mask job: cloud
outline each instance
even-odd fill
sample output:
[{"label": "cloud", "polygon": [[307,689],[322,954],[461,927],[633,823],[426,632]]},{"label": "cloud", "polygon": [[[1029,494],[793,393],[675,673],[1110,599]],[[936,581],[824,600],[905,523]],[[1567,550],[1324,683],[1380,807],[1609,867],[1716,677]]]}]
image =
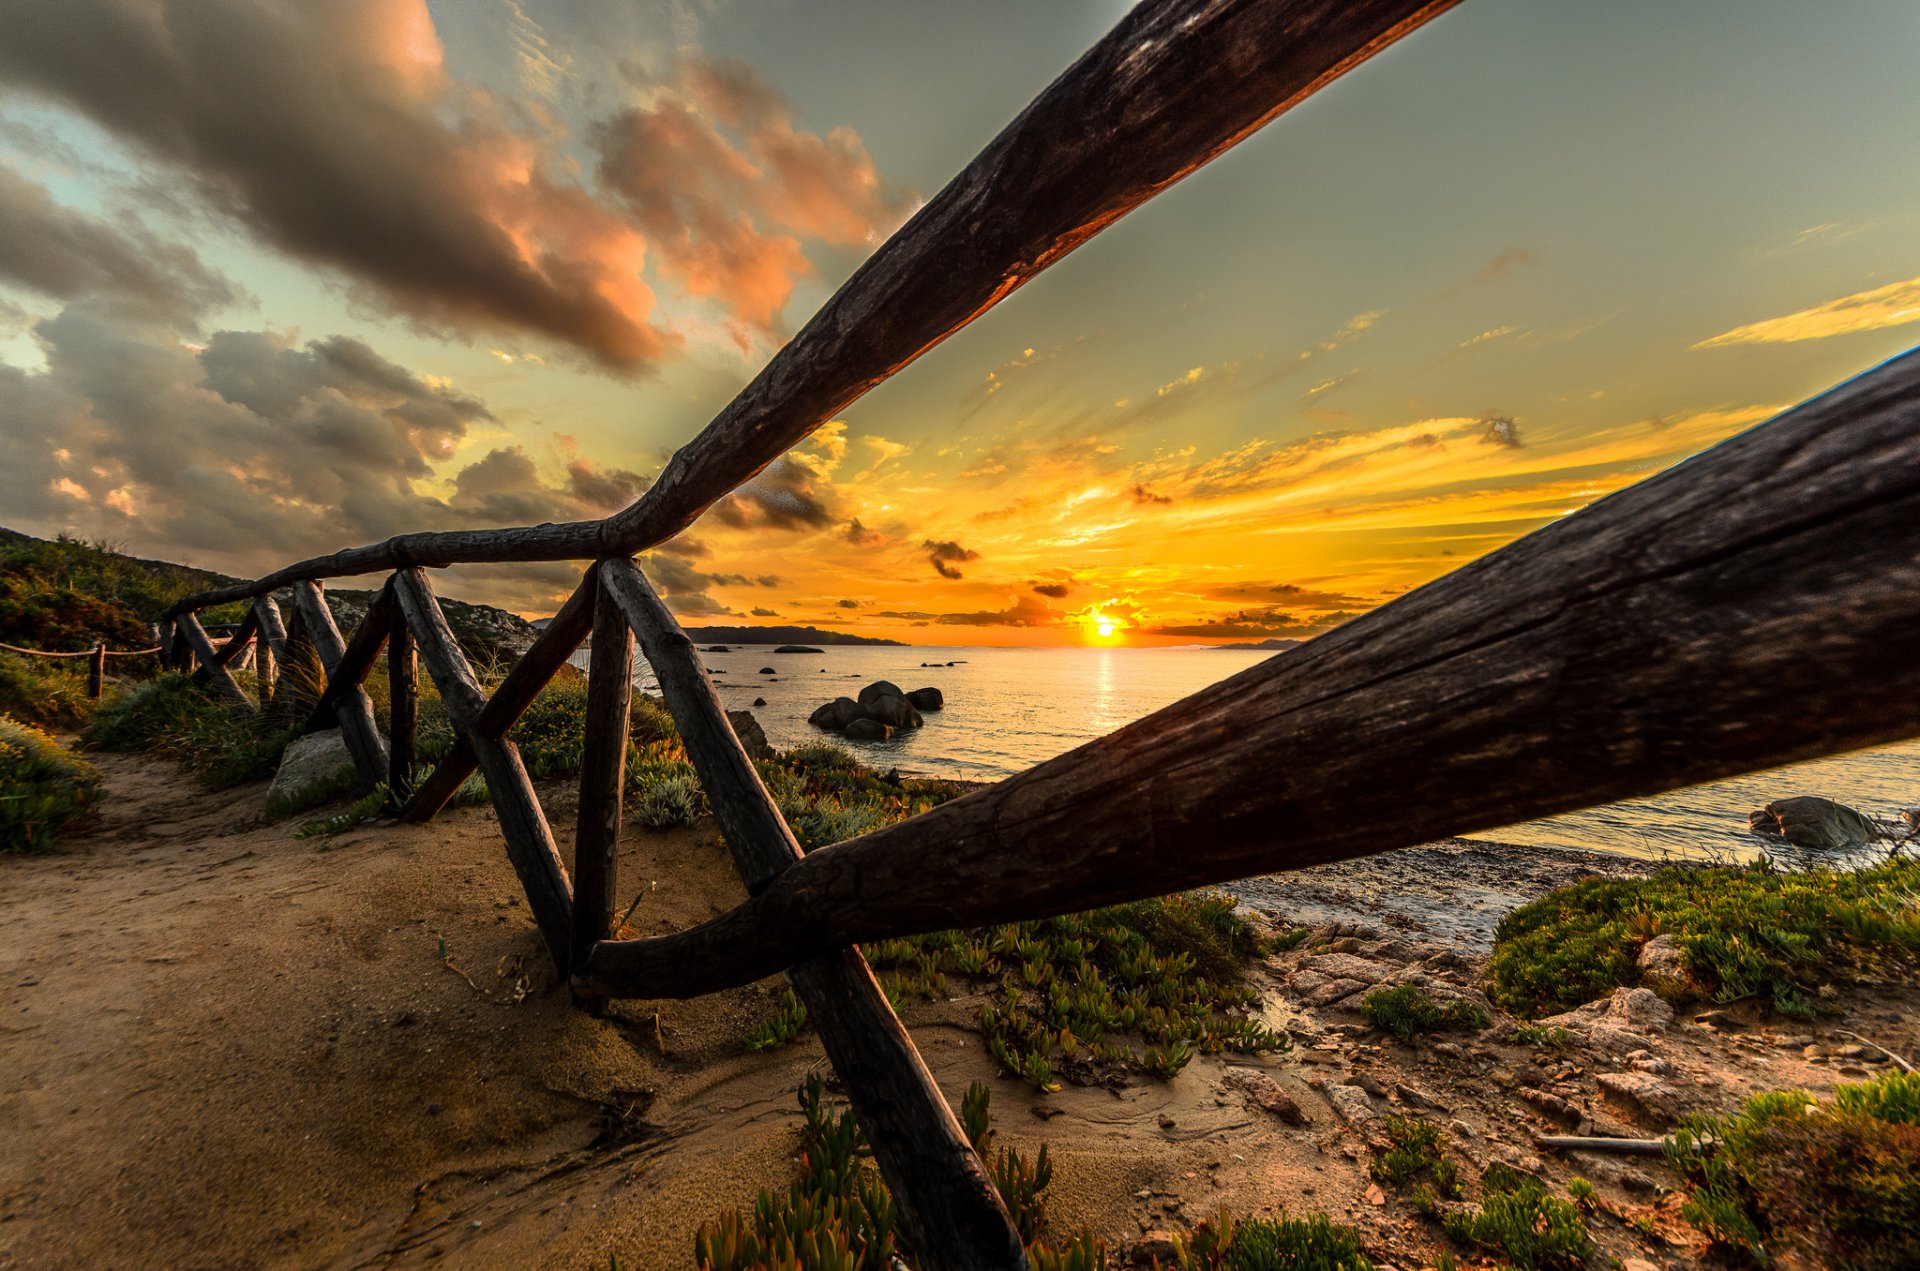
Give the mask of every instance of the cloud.
[{"label": "cloud", "polygon": [[1332,610],[1370,608],[1375,602],[1364,597],[1340,592],[1324,591],[1291,583],[1271,583],[1257,580],[1217,584],[1207,584],[1191,588],[1192,593],[1209,600],[1224,601],[1257,602],[1270,606],[1282,604],[1291,609]]},{"label": "cloud", "polygon": [[1057,611],[1030,596],[1023,595],[1014,599],[1011,605],[1005,610],[939,614],[932,619],[937,623],[944,625],[1035,627],[1055,625],[1060,617]]},{"label": "cloud", "polygon": [[1530,250],[1513,246],[1509,246],[1502,249],[1475,274],[1472,281],[1481,284],[1501,281],[1533,266],[1537,261],[1537,255]]},{"label": "cloud", "polygon": [[655,552],[638,558],[642,568],[663,600],[676,615],[687,617],[740,616],[736,612],[711,595],[709,589],[715,582],[713,576],[695,569],[676,557]]},{"label": "cloud", "polygon": [[1882,329],[1920,321],[1920,276],[1849,295],[1789,314],[1741,326],[1693,345],[1697,349],[1753,344],[1797,342]]},{"label": "cloud", "polygon": [[0,279],[60,301],[93,301],[98,310],[195,330],[206,312],[241,298],[235,286],[186,247],[162,241],[132,220],[116,225],[56,203],[45,188],[0,165]]},{"label": "cloud", "polygon": [[0,50],[0,83],[66,104],[188,178],[203,203],[294,258],[341,272],[366,299],[434,329],[464,335],[477,328],[527,330],[575,347],[605,367],[628,371],[646,368],[672,353],[678,341],[653,321],[654,295],[641,276],[647,245],[645,237],[549,158],[549,135],[493,97],[450,81],[426,0],[356,0],[352,3],[266,5],[253,0],[196,0],[192,3],[30,5],[10,14]]},{"label": "cloud", "polygon": [[969,562],[979,559],[979,553],[965,548],[953,541],[937,541],[929,539],[921,545],[928,553],[928,559],[937,573],[948,579],[957,580],[963,577],[962,573],[955,564]]},{"label": "cloud", "polygon": [[751,616],[762,617],[776,617],[781,616],[778,611],[762,607],[755,607],[750,612]]},{"label": "cloud", "polygon": [[1240,639],[1278,637],[1306,638],[1332,628],[1358,615],[1352,612],[1340,611],[1303,617],[1275,608],[1242,610],[1193,623],[1156,626],[1146,629],[1154,634],[1203,638]]},{"label": "cloud", "polygon": [[1148,488],[1145,484],[1137,483],[1131,487],[1131,496],[1136,503],[1146,505],[1170,505],[1174,501],[1171,496],[1157,493]]},{"label": "cloud", "polygon": [[1464,349],[1503,338],[1515,332],[1517,328],[1509,323],[1485,330],[1459,344],[1458,348]]},{"label": "cloud", "polygon": [[593,136],[601,182],[618,194],[655,247],[660,272],[690,294],[716,301],[741,323],[764,334],[774,332],[796,281],[813,270],[800,240],[842,245],[873,244],[903,220],[911,199],[884,186],[862,141],[852,129],[838,128],[823,136],[795,128],[785,99],[743,63],[688,57],[679,61],[665,82],[651,86],[650,102],[623,111],[596,127]]},{"label": "cloud", "polygon": [[1031,585],[1031,589],[1035,594],[1056,599],[1062,599],[1069,595],[1073,589],[1069,583],[1036,583]]},{"label": "cloud", "polygon": [[762,527],[790,530],[823,529],[839,521],[829,498],[830,478],[809,456],[792,452],[774,461],[758,475],[715,505],[709,514],[725,525],[742,529]]},{"label": "cloud", "polygon": [[850,520],[842,536],[847,543],[862,547],[876,547],[886,545],[890,540],[886,535],[866,526],[857,517]]},{"label": "cloud", "polygon": [[861,607],[861,601],[850,599],[841,599],[836,602],[838,607],[845,609],[857,609]]},{"label": "cloud", "polygon": [[1508,448],[1520,448],[1523,444],[1517,423],[1512,417],[1498,414],[1482,417],[1482,439],[1491,444]]}]

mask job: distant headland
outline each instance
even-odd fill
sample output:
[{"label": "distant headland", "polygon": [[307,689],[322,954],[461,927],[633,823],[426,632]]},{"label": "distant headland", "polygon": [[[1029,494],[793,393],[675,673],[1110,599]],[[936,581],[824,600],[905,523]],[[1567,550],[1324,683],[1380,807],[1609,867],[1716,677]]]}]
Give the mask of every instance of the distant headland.
[{"label": "distant headland", "polygon": [[803,625],[783,625],[779,626],[721,626],[687,627],[686,632],[696,643],[798,645],[851,645],[909,647],[902,641],[861,636]]}]

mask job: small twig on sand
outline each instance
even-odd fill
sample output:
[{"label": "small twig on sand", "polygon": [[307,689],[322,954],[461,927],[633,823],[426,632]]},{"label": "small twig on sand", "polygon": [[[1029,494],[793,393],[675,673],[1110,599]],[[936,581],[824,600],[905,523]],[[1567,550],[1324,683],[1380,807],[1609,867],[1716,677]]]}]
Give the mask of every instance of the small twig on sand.
[{"label": "small twig on sand", "polygon": [[445,967],[459,975],[475,993],[482,996],[486,995],[474,981],[469,974],[453,962],[443,937],[439,942],[440,959]]},{"label": "small twig on sand", "polygon": [[1847,1037],[1880,1051],[1905,1072],[1912,1073],[1916,1071],[1915,1066],[1904,1057],[1876,1042],[1859,1034],[1843,1030],[1836,1030],[1837,1035]]}]

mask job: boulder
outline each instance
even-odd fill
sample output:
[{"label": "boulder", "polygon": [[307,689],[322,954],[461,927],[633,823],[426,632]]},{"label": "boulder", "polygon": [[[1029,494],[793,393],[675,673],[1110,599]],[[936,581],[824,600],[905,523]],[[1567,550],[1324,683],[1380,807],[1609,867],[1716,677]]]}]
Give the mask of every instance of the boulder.
[{"label": "boulder", "polygon": [[1687,1101],[1678,1090],[1648,1073],[1634,1071],[1622,1073],[1597,1073],[1595,1080],[1604,1093],[1647,1118],[1661,1122],[1670,1122],[1682,1116],[1688,1109]]},{"label": "boulder", "polygon": [[777,646],[773,651],[776,654],[821,654],[825,650],[808,646],[790,645]]},{"label": "boulder", "polygon": [[923,719],[912,705],[899,696],[881,696],[863,704],[866,715],[896,729],[910,729],[922,727]]},{"label": "boulder", "polygon": [[1333,1085],[1325,1088],[1323,1093],[1336,1114],[1351,1127],[1365,1134],[1380,1120],[1380,1115],[1365,1092],[1357,1087],[1345,1085]]},{"label": "boulder", "polygon": [[888,681],[881,680],[869,684],[860,690],[857,699],[860,705],[867,706],[879,697],[886,696],[905,698],[901,689],[896,685]]},{"label": "boulder", "polygon": [[754,706],[761,707],[767,705],[767,700],[763,697],[756,697],[753,703]]},{"label": "boulder", "polygon": [[750,710],[727,711],[727,718],[748,756],[754,759],[773,758],[774,752],[761,725]]},{"label": "boulder", "polygon": [[707,647],[704,651],[710,653],[728,653],[732,651],[729,645],[714,645]]},{"label": "boulder", "polygon": [[338,728],[313,733],[296,739],[286,747],[268,792],[267,804],[270,811],[295,811],[307,805],[305,799],[326,789],[338,789],[341,783],[352,779],[356,767]]},{"label": "boulder", "polygon": [[921,711],[938,711],[944,708],[944,698],[940,689],[933,687],[925,687],[913,690],[906,694],[906,699],[912,706]]},{"label": "boulder", "polygon": [[1886,833],[1869,817],[1849,807],[1818,796],[1799,796],[1773,802],[1749,814],[1749,832],[1770,837],[1779,837],[1796,846],[1814,849],[1842,848],[1870,843],[1886,837]]},{"label": "boulder", "polygon": [[851,722],[862,717],[861,708],[852,698],[841,696],[815,710],[809,717],[809,724],[835,733],[844,730]]},{"label": "boulder", "polygon": [[769,666],[760,669],[759,674],[764,675],[773,675],[777,674],[776,668]]},{"label": "boulder", "polygon": [[845,726],[843,735],[850,740],[869,741],[886,740],[892,736],[893,729],[877,720],[861,716]]}]

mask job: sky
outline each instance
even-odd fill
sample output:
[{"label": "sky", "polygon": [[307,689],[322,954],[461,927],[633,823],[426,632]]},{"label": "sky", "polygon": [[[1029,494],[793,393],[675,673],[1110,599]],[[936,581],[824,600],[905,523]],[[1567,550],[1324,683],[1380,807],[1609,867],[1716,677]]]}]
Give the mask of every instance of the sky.
[{"label": "sky", "polygon": [[[1920,332],[1920,8],[1907,0],[1465,1],[1111,228],[853,406],[641,564],[688,624],[807,624],[923,644],[1172,644],[1312,637],[1908,349]],[[1126,9],[1111,1],[727,0],[0,0],[0,524],[244,575],[397,533],[597,518],[628,504],[862,261]],[[532,616],[550,613],[580,576],[577,564],[454,568],[442,590]]]}]

